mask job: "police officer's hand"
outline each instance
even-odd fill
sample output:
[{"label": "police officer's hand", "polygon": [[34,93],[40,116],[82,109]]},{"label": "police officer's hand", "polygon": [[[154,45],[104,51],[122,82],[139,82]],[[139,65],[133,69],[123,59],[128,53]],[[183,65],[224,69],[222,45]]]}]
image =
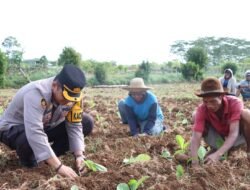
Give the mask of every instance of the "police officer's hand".
[{"label": "police officer's hand", "polygon": [[76,169],[80,172],[82,172],[85,164],[84,163],[85,156],[81,155],[82,156],[77,156],[75,161],[76,161],[75,165],[76,163]]},{"label": "police officer's hand", "polygon": [[72,168],[65,165],[62,165],[58,171],[56,172],[62,176],[71,178],[72,179],[78,176],[74,170]]}]

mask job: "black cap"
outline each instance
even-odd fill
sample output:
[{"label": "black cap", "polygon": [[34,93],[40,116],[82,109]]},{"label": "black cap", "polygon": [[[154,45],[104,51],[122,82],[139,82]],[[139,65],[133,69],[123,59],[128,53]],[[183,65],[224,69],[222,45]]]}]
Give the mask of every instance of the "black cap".
[{"label": "black cap", "polygon": [[57,75],[55,79],[57,79],[61,84],[63,88],[63,95],[65,99],[76,102],[80,101],[82,97],[82,93],[81,91],[84,87],[86,84],[86,80],[85,75],[80,68],[77,67],[71,64],[65,64],[63,68],[59,74]]}]

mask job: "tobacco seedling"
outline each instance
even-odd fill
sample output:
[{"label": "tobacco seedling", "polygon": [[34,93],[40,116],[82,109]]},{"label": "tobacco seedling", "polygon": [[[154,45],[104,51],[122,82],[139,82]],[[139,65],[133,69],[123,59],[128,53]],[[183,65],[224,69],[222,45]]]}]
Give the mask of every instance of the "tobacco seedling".
[{"label": "tobacco seedling", "polygon": [[[216,148],[218,149],[224,144],[224,140],[220,137],[216,139]],[[226,152],[222,155],[224,156],[221,156],[220,160],[227,160],[228,154],[228,152]]]},{"label": "tobacco seedling", "polygon": [[130,158],[125,158],[123,161],[123,163],[127,165],[128,164],[132,164],[138,162],[143,162],[151,160],[151,157],[149,155],[145,154],[139,154],[139,155],[135,157],[131,156]]},{"label": "tobacco seedling", "polygon": [[136,179],[132,179],[127,183],[129,184],[125,183],[122,183],[118,184],[117,188],[115,189],[118,190],[137,190],[142,183],[147,179],[150,177],[148,176],[143,176],[143,177],[138,180],[138,182]]},{"label": "tobacco seedling", "polygon": [[72,185],[74,186],[71,186],[70,190],[79,190],[79,187],[76,185]]},{"label": "tobacco seedling", "polygon": [[92,171],[96,172],[97,171],[103,172],[107,172],[107,168],[90,160],[84,160],[84,163],[88,168],[89,169]]},{"label": "tobacco seedling", "polygon": [[200,146],[197,153],[198,155],[198,157],[202,164],[204,163],[204,161],[207,151],[203,146]]},{"label": "tobacco seedling", "polygon": [[176,170],[176,176],[177,180],[181,179],[183,177],[184,173],[185,172],[183,167],[181,166],[183,165],[177,165]]},{"label": "tobacco seedling", "polygon": [[173,159],[172,158],[171,153],[166,149],[164,149],[163,151],[162,149],[161,156],[162,157],[166,159],[169,160]]},{"label": "tobacco seedling", "polygon": [[174,155],[179,154],[183,153],[181,154],[183,154],[187,152],[188,147],[190,143],[191,142],[185,142],[185,139],[180,135],[176,135],[176,141],[179,147],[180,148],[176,151],[175,151]]},{"label": "tobacco seedling", "polygon": [[89,109],[90,109],[94,108],[96,104],[95,104],[94,100],[91,100],[87,103],[89,103]]}]

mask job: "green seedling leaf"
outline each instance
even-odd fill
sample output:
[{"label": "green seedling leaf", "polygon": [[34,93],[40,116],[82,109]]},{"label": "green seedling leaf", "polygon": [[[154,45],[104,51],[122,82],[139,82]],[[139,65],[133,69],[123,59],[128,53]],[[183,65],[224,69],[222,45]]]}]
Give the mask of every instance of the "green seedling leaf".
[{"label": "green seedling leaf", "polygon": [[125,183],[122,183],[118,184],[118,185],[116,189],[117,190],[130,190],[129,186],[127,186],[129,185]]},{"label": "green seedling leaf", "polygon": [[70,190],[79,190],[78,186],[76,185],[72,185],[74,186],[71,186]]},{"label": "green seedling leaf", "polygon": [[184,170],[182,166],[181,165],[177,165],[176,170],[176,175],[177,179],[180,179],[184,174]]},{"label": "green seedling leaf", "polygon": [[137,185],[136,187],[138,187],[135,189],[139,188],[139,187],[143,182],[149,178],[149,176],[144,176],[138,180]]},{"label": "green seedling leaf", "polygon": [[198,153],[198,158],[202,161],[204,161],[205,156],[207,152],[207,150],[202,146],[200,146],[197,153]]},{"label": "green seedling leaf", "polygon": [[107,168],[99,164],[95,163],[95,168],[96,166],[97,171],[103,172],[107,172]]},{"label": "green seedling leaf", "polygon": [[137,180],[133,179],[131,179],[128,183],[130,190],[136,190],[137,188]]},{"label": "green seedling leaf", "polygon": [[150,177],[148,176],[143,176],[143,177],[138,180],[138,181],[134,179],[131,179],[128,183],[128,184],[130,188],[130,190],[137,190],[142,183],[147,179]]},{"label": "green seedling leaf", "polygon": [[107,168],[90,160],[84,160],[85,165],[91,170],[95,172],[96,172],[96,171],[107,172]]},{"label": "green seedling leaf", "polygon": [[[219,149],[224,143],[224,139],[223,141],[222,137],[220,137],[216,139],[216,148]],[[226,160],[228,155],[228,152],[226,152],[226,154],[225,152],[223,156],[221,156],[220,160]]]},{"label": "green seedling leaf", "polygon": [[180,135],[176,135],[176,141],[180,148],[181,149],[183,150],[184,148],[184,142],[185,142],[184,138]]},{"label": "green seedling leaf", "polygon": [[187,150],[188,146],[189,148],[190,142],[186,142],[185,144],[184,142],[184,150]]},{"label": "green seedling leaf", "polygon": [[182,124],[184,125],[188,124],[188,120],[186,118],[182,120]]},{"label": "green seedling leaf", "polygon": [[171,160],[172,158],[172,157],[169,151],[165,149],[164,149],[161,154],[161,158],[162,157],[166,159]]},{"label": "green seedling leaf", "polygon": [[176,152],[175,150],[174,156],[177,154],[184,154],[185,152],[185,150],[177,150]]},{"label": "green seedling leaf", "polygon": [[143,162],[151,160],[151,157],[149,155],[145,154],[140,154],[136,157],[132,157],[132,156],[128,159],[129,158],[125,158],[123,161],[124,164],[131,164],[137,162]]},{"label": "green seedling leaf", "polygon": [[216,139],[216,148],[218,149],[224,144],[224,140],[220,137]]},{"label": "green seedling leaf", "polygon": [[190,143],[191,142],[185,142],[185,139],[180,135],[176,135],[176,141],[180,149],[175,152],[174,155],[182,153],[185,153]]}]

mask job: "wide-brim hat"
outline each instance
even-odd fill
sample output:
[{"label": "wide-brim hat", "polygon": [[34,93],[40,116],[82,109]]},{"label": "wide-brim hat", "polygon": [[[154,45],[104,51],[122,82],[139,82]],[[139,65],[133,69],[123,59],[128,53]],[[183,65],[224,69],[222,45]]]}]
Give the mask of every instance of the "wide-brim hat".
[{"label": "wide-brim hat", "polygon": [[134,78],[130,81],[130,85],[129,85],[125,87],[122,88],[131,92],[135,92],[146,91],[150,89],[152,89],[152,88],[147,86],[144,84],[144,80],[141,78]]},{"label": "wide-brim hat", "polygon": [[71,64],[66,64],[61,71],[56,77],[56,78],[60,83],[62,86],[63,91],[63,95],[66,100],[74,102],[78,102],[82,99],[83,95],[82,90],[86,84],[86,80],[85,75],[81,69]]},{"label": "wide-brim hat", "polygon": [[195,94],[195,95],[199,97],[214,96],[227,94],[227,92],[225,92],[220,82],[217,78],[211,77],[209,77],[202,81],[201,85],[201,89],[196,91]]}]

